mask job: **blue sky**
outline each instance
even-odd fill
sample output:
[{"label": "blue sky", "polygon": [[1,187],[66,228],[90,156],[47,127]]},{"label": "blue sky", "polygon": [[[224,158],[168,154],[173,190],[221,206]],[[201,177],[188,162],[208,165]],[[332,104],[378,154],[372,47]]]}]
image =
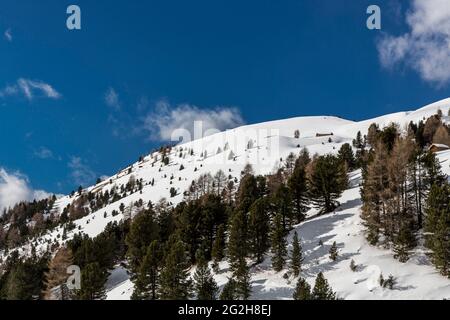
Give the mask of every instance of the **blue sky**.
[{"label": "blue sky", "polygon": [[[428,8],[420,7],[421,0],[403,1],[376,1],[382,11],[382,30],[367,30],[366,25],[366,8],[375,1],[334,0],[237,1],[233,0],[159,1],[125,0],[68,1],[58,0],[1,0],[0,7],[0,112],[2,122],[0,129],[0,166],[4,173],[2,178],[15,176],[31,188],[58,193],[68,193],[79,184],[93,183],[98,176],[112,174],[162,143],[164,129],[168,129],[172,124],[190,120],[197,113],[221,127],[305,115],[327,114],[357,120],[406,109],[412,109],[449,96],[448,78],[444,72],[437,78],[435,70],[442,70],[440,65],[428,65],[426,61],[434,60],[418,49],[423,42],[441,48],[442,43],[428,43],[428,38],[410,36],[414,27],[407,22],[407,15],[422,18],[426,22]],[[71,4],[79,5],[82,12],[82,31],[69,31],[66,27],[66,7]],[[436,62],[443,65],[448,57]]]}]

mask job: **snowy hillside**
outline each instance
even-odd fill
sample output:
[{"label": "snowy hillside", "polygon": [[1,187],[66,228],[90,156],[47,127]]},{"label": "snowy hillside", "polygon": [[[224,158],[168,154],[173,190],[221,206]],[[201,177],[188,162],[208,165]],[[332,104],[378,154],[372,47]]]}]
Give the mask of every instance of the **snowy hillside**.
[{"label": "snowy hillside", "polygon": [[[219,133],[173,147],[168,155],[170,161],[168,165],[162,165],[163,160],[159,152],[152,153],[100,183],[85,190],[93,193],[109,191],[127,184],[131,178],[137,181],[142,179],[143,187],[141,192],[135,192],[90,214],[75,222],[76,228],[67,234],[67,242],[74,233],[82,232],[92,237],[100,234],[109,222],[124,219],[122,213],[113,216],[113,212],[120,212],[121,203],[126,207],[124,211],[133,216],[133,204],[139,200],[156,203],[163,198],[175,205],[183,200],[183,192],[188,189],[192,182],[205,173],[215,174],[219,170],[237,180],[245,165],[251,164],[256,174],[267,174],[273,172],[290,153],[298,154],[305,146],[311,154],[337,153],[342,144],[351,142],[359,131],[365,135],[371,123],[377,123],[382,127],[396,121],[403,129],[411,121],[416,122],[423,120],[436,113],[439,108],[446,116],[450,108],[450,99],[446,99],[413,111],[396,113],[358,122],[354,122],[330,116],[302,117],[250,125]],[[301,239],[305,257],[303,277],[311,284],[319,271],[323,272],[341,299],[450,299],[450,280],[440,275],[428,260],[422,247],[418,247],[410,260],[404,264],[394,259],[390,250],[371,246],[365,241],[360,216],[361,201],[359,185],[361,178],[360,171],[350,173],[350,189],[346,190],[339,200],[341,205],[334,213],[317,217],[315,208],[310,210],[306,221],[295,227]],[[264,263],[252,268],[252,299],[291,299],[295,281],[283,278],[284,272],[276,273],[271,269],[269,256]],[[124,270],[119,268],[113,271],[107,284],[109,299],[129,299],[134,287]],[[37,251],[45,251],[49,239],[62,241],[62,228],[58,228],[34,241]],[[382,289],[378,283],[380,272],[385,276],[394,275],[398,282],[395,290]],[[55,204],[52,212],[58,215],[70,203],[76,200],[78,195],[61,197]],[[220,264],[221,271],[215,277],[219,285],[223,286],[230,275],[226,261]],[[450,150],[438,154],[444,172],[450,175]],[[335,240],[339,249],[339,259],[333,263],[328,257],[328,249]],[[357,272],[349,272],[349,266],[352,259],[358,264]],[[20,253],[25,254],[30,251],[30,244],[20,247]],[[294,136],[297,129],[300,134],[299,139]],[[293,235],[294,229],[288,239],[289,243]],[[324,245],[319,245],[320,239]]]}]

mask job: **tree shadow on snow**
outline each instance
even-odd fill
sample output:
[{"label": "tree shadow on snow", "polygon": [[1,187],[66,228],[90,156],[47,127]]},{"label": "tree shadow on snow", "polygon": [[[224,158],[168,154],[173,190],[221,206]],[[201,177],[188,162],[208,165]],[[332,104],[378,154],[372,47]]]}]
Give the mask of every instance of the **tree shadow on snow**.
[{"label": "tree shadow on snow", "polygon": [[265,284],[266,280],[262,279],[258,280],[252,282],[252,293],[251,298],[257,300],[263,300],[284,299],[292,299],[294,289],[290,287],[279,287],[268,289],[265,288]]},{"label": "tree shadow on snow", "polygon": [[359,199],[354,199],[347,201],[339,206],[337,210],[339,211],[337,212],[357,207],[358,206],[362,205],[362,203],[361,199],[357,198]]}]

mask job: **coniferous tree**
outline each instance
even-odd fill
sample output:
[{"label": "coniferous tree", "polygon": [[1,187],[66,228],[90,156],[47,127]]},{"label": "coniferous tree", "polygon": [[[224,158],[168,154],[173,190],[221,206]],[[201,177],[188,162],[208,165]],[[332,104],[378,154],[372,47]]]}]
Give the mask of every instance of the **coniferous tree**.
[{"label": "coniferous tree", "polygon": [[394,242],[394,258],[398,259],[400,262],[405,263],[409,259],[410,251],[412,248],[415,241],[414,235],[412,231],[413,230],[412,226],[407,224],[407,222],[402,222],[402,224]]},{"label": "coniferous tree", "polygon": [[438,144],[442,144],[448,146],[450,146],[450,136],[447,128],[443,125],[442,125],[438,127],[434,135],[433,136],[433,143]]},{"label": "coniferous tree", "polygon": [[190,266],[188,261],[184,244],[180,241],[176,235],[172,235],[169,241],[168,253],[164,260],[164,266],[161,272],[160,281],[160,297],[164,300],[184,300],[190,298],[192,294],[192,282],[189,278],[188,271]]},{"label": "coniferous tree", "polygon": [[356,137],[353,141],[352,143],[355,148],[360,149],[363,147],[363,141],[361,131],[358,131]]},{"label": "coniferous tree", "polygon": [[141,264],[147,252],[148,246],[155,240],[159,240],[159,228],[157,222],[155,221],[153,208],[141,212],[136,216],[131,224],[129,233],[127,235],[125,240],[128,247],[127,255],[131,271],[134,274],[138,273]]},{"label": "coniferous tree", "polygon": [[295,231],[292,244],[293,246],[291,257],[290,269],[295,277],[296,277],[300,274],[303,260],[302,249],[302,248],[299,241],[297,232]]},{"label": "coniferous tree", "polygon": [[202,236],[201,232],[200,227],[202,216],[202,210],[200,200],[196,199],[180,206],[181,213],[178,218],[178,231],[180,235],[181,239],[184,243],[189,253],[190,262],[193,264],[195,263],[195,256],[196,252],[199,248],[202,242]]},{"label": "coniferous tree", "polygon": [[374,123],[373,123],[369,126],[367,136],[367,142],[371,147],[375,147],[378,142],[379,142],[380,130],[378,124]]},{"label": "coniferous tree", "polygon": [[160,272],[162,255],[161,249],[159,244],[155,239],[148,247],[146,253],[139,269],[139,271],[134,282],[134,290],[133,294],[131,298],[134,300],[156,300],[158,297],[158,292]]},{"label": "coniferous tree", "polygon": [[352,258],[350,265],[350,267],[351,271],[355,272],[356,271],[358,267],[354,260]]},{"label": "coniferous tree", "polygon": [[433,263],[443,275],[450,275],[450,193],[449,186],[446,184],[439,186],[435,184],[431,189],[427,202],[426,211],[426,216],[424,228],[426,233],[426,245],[431,251],[431,259]]},{"label": "coniferous tree", "polygon": [[62,287],[60,291],[61,295],[58,297],[52,293],[52,289],[61,286],[65,286],[67,280],[69,276],[67,272],[68,267],[73,264],[73,256],[71,250],[68,248],[63,247],[59,249],[55,256],[50,262],[49,267],[49,271],[45,273],[45,281],[46,289],[44,293],[44,299],[49,300],[67,300],[71,298],[67,291]]},{"label": "coniferous tree", "polygon": [[34,300],[42,298],[42,293],[44,285],[45,275],[44,273],[47,271],[48,257],[46,256],[39,258],[34,255],[24,260],[19,258],[17,251],[14,251],[6,263],[5,272],[0,277],[0,298],[8,300]]},{"label": "coniferous tree", "polygon": [[356,162],[353,150],[350,144],[346,143],[344,144],[343,144],[338,152],[338,157],[341,162],[346,164],[348,170],[352,170],[355,169],[356,163]]},{"label": "coniferous tree", "polygon": [[311,290],[311,286],[307,283],[305,279],[301,278],[299,278],[294,292],[293,295],[293,299],[296,300],[311,300],[312,298]]},{"label": "coniferous tree", "polygon": [[217,230],[216,236],[214,240],[211,255],[212,255],[213,263],[213,269],[217,272],[218,272],[219,266],[219,262],[222,261],[225,256],[225,228],[224,224],[220,224]]},{"label": "coniferous tree", "polygon": [[241,210],[238,210],[233,213],[231,220],[230,227],[230,232],[227,251],[228,256],[232,270],[237,270],[238,266],[242,260],[246,258],[248,254],[247,225],[247,218],[245,213]]},{"label": "coniferous tree", "polygon": [[194,281],[194,287],[197,299],[198,300],[216,300],[218,292],[218,287],[212,275],[207,262],[204,257],[204,254],[199,250],[197,254],[197,268],[195,273],[193,277]]},{"label": "coniferous tree", "polygon": [[249,239],[250,251],[252,255],[256,258],[256,263],[262,263],[264,255],[270,247],[270,237],[269,235],[270,231],[269,204],[266,198],[261,198],[256,200],[250,208],[249,223]]},{"label": "coniferous tree", "polygon": [[220,300],[227,300],[232,301],[237,299],[236,292],[236,287],[237,285],[235,280],[231,278],[228,281],[224,286],[224,287],[220,295]]},{"label": "coniferous tree", "polygon": [[448,211],[446,214],[442,214],[439,218],[437,223],[433,237],[433,251],[432,258],[433,262],[442,275],[450,277],[450,214]]},{"label": "coniferous tree", "polygon": [[336,260],[338,256],[338,250],[336,242],[333,242],[332,246],[330,248],[329,252],[329,256],[332,261],[336,261]]},{"label": "coniferous tree", "polygon": [[251,278],[249,268],[246,263],[245,259],[240,259],[237,268],[235,272],[233,272],[233,276],[236,282],[236,295],[239,299],[244,300],[248,300],[251,294],[251,286],[250,282]]},{"label": "coniferous tree", "polygon": [[387,210],[386,205],[386,199],[388,195],[384,190],[388,188],[389,182],[387,160],[388,155],[385,147],[382,143],[378,143],[375,147],[374,158],[368,166],[364,178],[361,190],[361,194],[363,202],[361,217],[366,228],[366,237],[370,244],[374,245],[378,243],[380,232],[382,225],[382,217]]},{"label": "coniferous tree", "polygon": [[282,219],[282,215],[279,213],[277,213],[274,218],[271,234],[271,240],[272,262],[273,269],[278,272],[282,270],[285,264],[287,254],[287,250],[286,248],[287,244],[285,238],[285,232],[283,226]]},{"label": "coniferous tree", "polygon": [[314,162],[312,172],[310,178],[310,195],[314,204],[315,204],[317,208],[320,208],[322,213],[328,213],[333,211],[339,204],[336,199],[342,194],[343,188],[343,175],[347,175],[342,170],[343,168],[336,157],[332,155],[327,155],[325,156],[319,156]]},{"label": "coniferous tree", "polygon": [[312,296],[313,300],[336,300],[336,295],[332,290],[324,276],[322,272],[320,272],[317,276],[315,281],[315,285],[313,290],[312,292]]},{"label": "coniferous tree", "polygon": [[292,199],[288,188],[282,182],[278,187],[275,193],[272,198],[273,207],[276,214],[279,213],[282,218],[282,224],[285,235],[291,228],[293,221]]},{"label": "coniferous tree", "polygon": [[408,178],[410,182],[411,186],[411,190],[413,194],[413,200],[415,208],[417,219],[417,229],[421,229],[423,225],[423,208],[425,199],[430,186],[427,185],[425,176],[427,172],[426,168],[424,164],[425,155],[423,151],[417,148],[410,164],[409,176]]},{"label": "coniferous tree", "polygon": [[305,218],[305,212],[309,209],[308,206],[309,201],[308,198],[308,191],[306,173],[306,164],[303,164],[302,161],[297,160],[295,166],[293,173],[290,177],[288,181],[288,185],[291,196],[293,203],[292,209],[297,223],[302,222]]},{"label": "coniferous tree", "polygon": [[[413,228],[414,213],[413,196],[408,179],[408,173],[410,166],[412,157],[414,156],[415,148],[414,142],[409,137],[404,138],[397,138],[394,143],[388,164],[388,173],[390,182],[388,190],[389,194],[388,210],[385,213],[383,221],[384,234],[387,240],[394,242],[401,229],[409,228]],[[407,241],[406,232],[412,233],[415,230],[404,230],[401,241]],[[414,245],[414,240],[409,244],[412,248]],[[412,240],[415,238],[408,237]]]},{"label": "coniferous tree", "polygon": [[428,187],[428,191],[435,184],[439,186],[446,182],[447,178],[445,174],[443,174],[441,170],[441,166],[439,160],[433,152],[427,152],[423,159],[423,164],[426,170],[425,178],[425,182]]},{"label": "coniferous tree", "polygon": [[244,169],[244,174],[238,188],[236,201],[238,210],[243,211],[246,215],[254,201],[260,197],[260,195],[258,192],[258,188],[256,179],[252,173],[251,167],[250,169]]},{"label": "coniferous tree", "polygon": [[106,298],[106,294],[105,285],[108,277],[108,273],[102,268],[98,262],[93,262],[88,264],[82,269],[81,274],[81,288],[77,294],[77,297],[82,300],[102,300]]},{"label": "coniferous tree", "polygon": [[299,156],[296,161],[296,166],[303,167],[307,168],[306,167],[310,162],[311,160],[308,149],[307,148],[303,148],[300,153]]}]

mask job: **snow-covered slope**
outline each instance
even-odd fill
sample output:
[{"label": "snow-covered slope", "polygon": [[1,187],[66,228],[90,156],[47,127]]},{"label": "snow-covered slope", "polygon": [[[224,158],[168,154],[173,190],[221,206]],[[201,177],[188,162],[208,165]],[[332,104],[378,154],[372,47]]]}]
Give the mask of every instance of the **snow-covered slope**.
[{"label": "snow-covered slope", "polygon": [[[297,153],[306,146],[311,154],[336,153],[343,143],[351,143],[358,131],[365,134],[371,123],[377,123],[382,127],[394,121],[403,127],[411,121],[417,122],[435,114],[439,108],[446,116],[450,107],[449,98],[410,112],[400,112],[358,122],[354,122],[330,116],[302,117],[250,125],[215,134],[174,147],[169,155],[170,163],[162,166],[161,154],[154,152],[97,185],[87,188],[92,192],[105,191],[126,184],[132,175],[136,179],[143,179],[143,193],[136,192],[77,221],[75,230],[68,234],[68,240],[76,232],[83,232],[93,237],[99,234],[109,222],[122,220],[123,214],[112,216],[114,210],[118,211],[121,202],[128,208],[138,200],[157,202],[164,197],[174,205],[183,200],[183,192],[187,190],[193,180],[206,173],[214,174],[220,170],[236,179],[247,163],[251,163],[256,174],[269,174],[291,153]],[[333,214],[314,218],[315,209],[308,212],[312,218],[295,227],[301,238],[305,256],[305,271],[301,274],[311,283],[319,271],[323,271],[326,277],[342,299],[435,299],[450,298],[450,280],[439,275],[431,265],[420,247],[405,265],[396,261],[389,250],[368,245],[364,238],[359,212],[361,204],[358,185],[361,174],[354,172],[352,178],[352,187],[343,194],[340,200],[342,204]],[[284,272],[274,273],[270,267],[270,257],[252,270],[253,299],[271,298],[291,299],[295,280],[283,278]],[[122,270],[115,270],[108,284],[108,299],[129,299],[133,287]],[[380,289],[377,280],[381,271],[385,276],[394,275],[398,281],[397,290]],[[62,229],[58,228],[35,241],[38,251],[46,248],[45,240],[61,239]],[[53,211],[58,214],[77,197],[66,196],[57,200]],[[335,240],[340,248],[340,258],[334,263],[328,259],[328,249]],[[450,152],[439,153],[444,172],[450,174]],[[216,275],[216,279],[221,286],[228,280],[227,263],[223,262],[221,266],[222,272]],[[352,258],[359,266],[357,272],[350,272],[349,265]],[[173,186],[177,191],[177,196],[171,197],[170,190]],[[31,246],[27,245],[21,248],[22,253],[28,252]],[[300,138],[293,137],[296,130],[300,131]],[[319,246],[319,240],[323,241],[323,246]]]}]

